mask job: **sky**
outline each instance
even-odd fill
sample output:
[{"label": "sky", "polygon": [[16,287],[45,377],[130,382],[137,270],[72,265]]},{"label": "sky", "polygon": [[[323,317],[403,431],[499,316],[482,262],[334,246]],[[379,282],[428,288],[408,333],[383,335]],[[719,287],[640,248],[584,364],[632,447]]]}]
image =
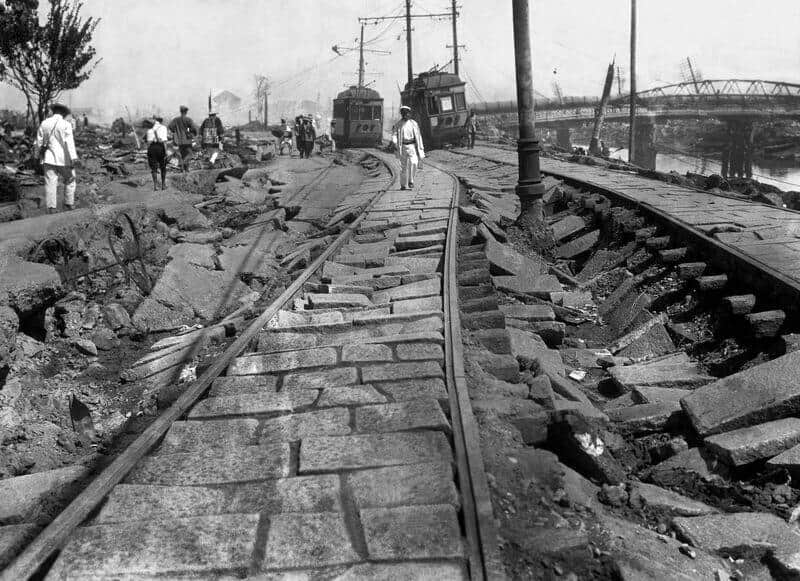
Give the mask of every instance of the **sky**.
[{"label": "sky", "polygon": [[[255,73],[269,76],[273,87],[270,101],[304,99],[328,102],[340,91],[357,80],[357,51],[337,56],[331,46],[354,47],[359,34],[359,17],[403,15],[405,0],[135,0],[84,0],[82,14],[101,18],[93,42],[103,60],[85,85],[61,98],[76,107],[175,111],[184,103],[201,117],[209,91],[214,94],[227,89],[251,103]],[[797,0],[638,0],[637,81],[639,91],[681,80],[681,64],[689,56],[704,79],[731,78],[779,80],[800,83],[800,4]],[[535,89],[551,97],[555,80],[565,95],[600,95],[607,65],[614,56],[626,77],[629,69],[630,0],[531,0],[531,23]],[[515,93],[511,0],[459,0],[458,39],[462,45],[461,67],[469,101],[513,100]],[[399,106],[399,89],[406,80],[405,20],[368,23],[364,33],[370,49],[391,51],[391,55],[367,54],[366,80],[383,95],[387,107]],[[452,32],[450,19],[415,19],[413,25],[413,63],[415,73],[448,63],[452,57]],[[412,0],[413,14],[450,12],[450,0]],[[0,84],[0,108],[23,107],[24,100],[8,87]]]}]

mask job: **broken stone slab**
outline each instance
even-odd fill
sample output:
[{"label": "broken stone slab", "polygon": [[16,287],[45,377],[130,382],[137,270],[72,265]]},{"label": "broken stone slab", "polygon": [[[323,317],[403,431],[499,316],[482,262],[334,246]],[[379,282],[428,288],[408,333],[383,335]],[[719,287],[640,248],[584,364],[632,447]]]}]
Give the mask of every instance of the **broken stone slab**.
[{"label": "broken stone slab", "polygon": [[650,433],[667,431],[678,424],[684,415],[678,401],[668,402],[640,404],[608,410],[607,414],[610,420],[614,422],[621,433],[640,435]]},{"label": "broken stone slab", "polygon": [[565,376],[565,369],[561,354],[558,350],[550,349],[544,341],[537,334],[510,327],[506,329],[509,334],[511,346],[511,352],[523,365],[527,360],[535,363],[539,374],[553,374],[561,376]]},{"label": "broken stone slab", "polygon": [[507,329],[488,328],[490,329],[481,329],[473,331],[473,336],[487,349],[493,353],[500,354],[508,354],[512,352],[511,343],[511,338]]},{"label": "broken stone slab", "polygon": [[626,480],[626,473],[624,469],[614,457],[601,437],[596,421],[576,413],[563,413],[558,415],[554,414],[554,420],[550,427],[548,434],[549,448],[556,452],[560,460],[588,478],[612,485],[616,485]]},{"label": "broken stone slab", "polygon": [[641,482],[634,482],[629,496],[633,498],[635,494],[642,500],[645,506],[671,515],[682,516],[699,516],[709,514],[716,514],[720,511],[708,505],[672,491],[655,485]]},{"label": "broken stone slab", "polygon": [[736,558],[751,558],[758,559],[769,553],[781,552],[794,554],[800,544],[800,536],[791,529],[783,519],[771,513],[747,512],[714,514],[691,517],[677,517],[672,520],[672,525],[679,537],[694,546],[725,556]]},{"label": "broken stone slab", "polygon": [[[616,355],[621,350],[629,346],[637,340],[645,335],[654,327],[668,323],[668,316],[664,313],[651,318],[633,330],[616,340],[608,349],[611,353]],[[660,338],[655,335],[654,339]],[[672,351],[675,350],[673,345]],[[663,330],[666,334],[666,329]],[[664,353],[659,353],[657,356]]]},{"label": "broken stone slab", "polygon": [[34,539],[41,529],[41,527],[35,524],[15,524],[11,525],[0,526],[0,570],[4,569],[13,559],[13,558],[23,550],[28,543]]},{"label": "broken stone slab", "polygon": [[600,230],[595,230],[561,246],[556,251],[556,258],[572,259],[590,250],[598,243],[600,235]]},{"label": "broken stone slab", "polygon": [[488,414],[506,419],[518,418],[540,413],[544,411],[540,405],[530,399],[513,397],[488,397],[490,398],[471,399],[472,410],[477,414]]},{"label": "broken stone slab", "polygon": [[566,331],[566,327],[565,323],[553,321],[534,321],[529,323],[530,329],[540,336],[541,338],[549,347],[554,348],[560,346],[564,339]]},{"label": "broken stone slab", "polygon": [[612,265],[616,265],[625,259],[621,253],[615,251],[601,250],[594,253],[590,259],[586,263],[583,268],[576,277],[580,282],[587,282],[608,269]]},{"label": "broken stone slab", "polygon": [[550,299],[553,292],[559,292],[563,291],[563,287],[556,277],[552,275],[542,275],[538,276],[524,275],[518,275],[516,276],[493,276],[491,279],[495,287],[501,290],[506,290],[523,294],[528,294],[539,298]]},{"label": "broken stone slab", "polygon": [[696,448],[681,451],[669,458],[651,467],[647,472],[648,480],[665,487],[678,486],[684,486],[687,480],[697,479],[708,482],[719,480],[719,475],[727,473],[727,468],[712,454],[703,448]]},{"label": "broken stone slab", "polygon": [[493,311],[471,313],[462,313],[460,319],[461,323],[464,328],[473,330],[486,329],[504,329],[506,325],[505,317],[502,312],[495,310]]},{"label": "broken stone slab", "polygon": [[554,239],[559,242],[582,230],[587,226],[584,220],[578,216],[570,215],[556,222],[551,226],[553,233]]},{"label": "broken stone slab", "polygon": [[616,385],[624,392],[630,391],[636,386],[672,387],[691,388],[702,386],[712,382],[715,378],[705,375],[695,363],[652,363],[648,364],[637,364],[626,366],[615,366],[608,369],[609,374]]},{"label": "broken stone slab", "polygon": [[775,456],[800,443],[800,418],[785,418],[783,419],[738,429],[705,438],[705,446],[713,453],[728,464],[739,467],[766,458]]},{"label": "broken stone slab", "polygon": [[782,310],[772,310],[746,314],[745,318],[750,327],[752,335],[756,338],[769,338],[777,336],[786,318],[786,313]]},{"label": "broken stone slab", "polygon": [[505,316],[527,321],[555,321],[555,315],[552,308],[548,305],[538,305],[517,304],[513,305],[500,305],[499,309]]},{"label": "broken stone slab", "polygon": [[89,472],[85,466],[77,465],[4,479],[0,481],[0,519],[4,520],[31,521],[37,517],[39,511],[43,510],[48,503],[57,502],[58,498],[68,495],[71,488]]},{"label": "broken stone slab", "polygon": [[0,278],[0,301],[6,304],[17,312],[23,318],[43,311],[51,306],[65,294],[59,274],[54,267],[49,265],[12,259],[0,260],[0,270],[3,274]]},{"label": "broken stone slab", "polygon": [[546,266],[539,260],[526,257],[517,252],[509,246],[501,244],[494,240],[487,240],[484,251],[486,256],[492,267],[490,272],[495,275],[521,275],[534,276],[541,273],[546,272]]},{"label": "broken stone slab", "polygon": [[373,306],[372,300],[361,294],[341,294],[343,293],[331,294],[308,293],[304,296],[312,309],[330,309],[360,307],[369,307]]},{"label": "broken stone slab", "polygon": [[698,434],[705,436],[795,415],[800,411],[800,386],[797,382],[797,371],[800,367],[800,352],[793,352],[701,387],[682,399],[682,405]]},{"label": "broken stone slab", "polygon": [[730,313],[736,315],[747,314],[751,312],[755,305],[756,301],[755,295],[749,294],[745,295],[735,295],[722,298],[722,303],[726,306]]},{"label": "broken stone slab", "polygon": [[470,349],[465,354],[467,358],[476,363],[485,371],[499,379],[513,383],[517,383],[520,379],[519,370],[519,364],[516,358],[511,355],[493,353],[484,350]]},{"label": "broken stone slab", "polygon": [[632,395],[635,403],[645,404],[650,403],[677,402],[679,403],[682,398],[692,393],[692,390],[665,387],[643,386],[639,385],[632,388]]}]

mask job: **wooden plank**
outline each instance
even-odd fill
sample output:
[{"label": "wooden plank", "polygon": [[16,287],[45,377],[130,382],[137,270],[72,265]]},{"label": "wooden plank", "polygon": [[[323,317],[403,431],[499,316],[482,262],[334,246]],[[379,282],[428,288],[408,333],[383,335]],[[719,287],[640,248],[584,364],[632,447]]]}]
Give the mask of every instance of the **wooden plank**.
[{"label": "wooden plank", "polygon": [[[0,581],[14,581],[27,580],[48,560],[51,555],[65,544],[73,530],[80,525],[110,492],[162,437],[174,422],[187,413],[189,409],[206,391],[214,380],[225,370],[232,359],[239,356],[271,318],[302,289],[303,284],[347,241],[363,220],[364,213],[336,238],[332,245],[309,266],[214,362],[204,374],[188,387],[180,397],[160,416],[109,466],[98,475],[34,540],[0,575]],[[365,211],[379,199],[383,190],[374,195]],[[392,182],[398,180],[396,175],[387,162],[392,174]]]}]

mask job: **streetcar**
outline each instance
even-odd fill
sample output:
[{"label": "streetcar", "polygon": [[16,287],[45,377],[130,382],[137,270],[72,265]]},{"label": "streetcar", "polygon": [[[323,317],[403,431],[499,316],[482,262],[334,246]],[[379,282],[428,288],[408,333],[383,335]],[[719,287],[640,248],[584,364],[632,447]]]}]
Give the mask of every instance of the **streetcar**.
[{"label": "streetcar", "polygon": [[337,95],[333,102],[333,116],[331,134],[336,143],[337,147],[372,147],[381,145],[383,137],[383,100],[378,92],[370,88],[354,85]]},{"label": "streetcar", "polygon": [[412,116],[418,123],[422,132],[424,146],[431,149],[440,148],[447,145],[465,145],[467,140],[467,131],[465,125],[469,114],[465,93],[465,84],[458,75],[442,71],[429,71],[420,74],[405,86],[401,94],[401,103],[412,108]]}]

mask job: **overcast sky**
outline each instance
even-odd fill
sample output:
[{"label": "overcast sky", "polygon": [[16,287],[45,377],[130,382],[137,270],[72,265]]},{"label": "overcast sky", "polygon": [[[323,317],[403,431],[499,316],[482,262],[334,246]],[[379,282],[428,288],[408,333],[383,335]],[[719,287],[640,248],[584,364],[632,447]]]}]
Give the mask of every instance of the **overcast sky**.
[{"label": "overcast sky", "polygon": [[[208,93],[228,89],[250,102],[255,72],[271,77],[274,100],[285,98],[329,101],[340,90],[356,81],[357,52],[337,57],[330,46],[354,46],[359,32],[358,17],[402,15],[403,0],[135,0],[84,0],[83,14],[102,18],[93,41],[103,61],[83,87],[63,98],[76,107],[93,105],[114,109],[153,105],[170,112],[185,102],[200,116]],[[800,82],[800,2],[796,0],[639,0],[638,43],[638,83],[640,90],[681,80],[680,64],[689,55],[704,78],[754,78]],[[537,91],[551,97],[554,78],[566,95],[598,95],[601,90],[606,66],[614,54],[627,75],[629,64],[629,0],[531,0],[535,83]],[[460,0],[459,43],[467,45],[462,54],[462,75],[468,83],[469,100],[511,99],[515,96],[511,0]],[[367,54],[367,77],[382,94],[388,107],[399,102],[398,87],[406,81],[405,22],[400,20],[366,26],[366,40],[378,37],[368,48],[392,51],[390,55]],[[414,72],[449,62],[452,42],[450,20],[414,20]],[[414,14],[449,12],[449,0],[413,0]],[[25,102],[5,86],[0,89],[0,106],[20,106]]]}]

